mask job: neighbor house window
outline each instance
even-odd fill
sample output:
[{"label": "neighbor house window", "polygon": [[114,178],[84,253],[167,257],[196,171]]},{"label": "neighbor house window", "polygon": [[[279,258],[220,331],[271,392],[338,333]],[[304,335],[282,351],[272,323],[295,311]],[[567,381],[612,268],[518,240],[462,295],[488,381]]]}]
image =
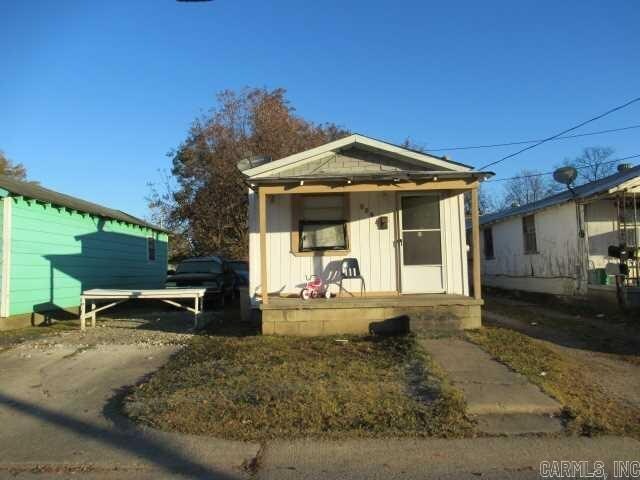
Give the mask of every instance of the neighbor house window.
[{"label": "neighbor house window", "polygon": [[293,197],[294,205],[297,215],[298,235],[296,248],[298,252],[310,252],[344,250],[348,249],[347,216],[346,195],[314,195]]},{"label": "neighbor house window", "polygon": [[156,259],[156,243],[155,238],[151,237],[147,237],[147,247],[148,261],[155,261]]},{"label": "neighbor house window", "polygon": [[535,219],[534,215],[523,216],[522,223],[523,228],[524,250],[524,254],[530,254],[537,253],[537,245],[535,223]]},{"label": "neighbor house window", "polygon": [[493,241],[492,228],[488,227],[483,230],[484,240],[484,253],[485,259],[494,259],[494,248]]}]

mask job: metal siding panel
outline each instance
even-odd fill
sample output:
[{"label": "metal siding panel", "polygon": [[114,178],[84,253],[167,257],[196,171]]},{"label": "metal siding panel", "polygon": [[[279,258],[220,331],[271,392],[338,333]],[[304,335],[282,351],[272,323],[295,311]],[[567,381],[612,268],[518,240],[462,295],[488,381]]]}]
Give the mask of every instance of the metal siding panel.
[{"label": "metal siding panel", "polygon": [[[66,308],[78,305],[80,292],[88,288],[162,288],[166,277],[167,255],[167,235],[136,226],[98,218],[22,199],[15,200],[12,230],[12,254],[15,262],[11,271],[11,291],[10,314],[14,315],[55,308]],[[156,238],[156,262],[147,261],[147,238],[150,234]]]}]

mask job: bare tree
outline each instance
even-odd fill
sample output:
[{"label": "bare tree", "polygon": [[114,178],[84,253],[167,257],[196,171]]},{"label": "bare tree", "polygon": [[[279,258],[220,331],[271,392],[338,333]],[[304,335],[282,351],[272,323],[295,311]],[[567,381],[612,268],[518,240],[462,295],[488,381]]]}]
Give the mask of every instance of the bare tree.
[{"label": "bare tree", "polygon": [[21,180],[25,180],[27,176],[27,171],[23,164],[19,163],[13,163],[0,149],[0,175],[4,175],[12,177]]},{"label": "bare tree", "polygon": [[516,177],[509,180],[504,184],[503,189],[502,202],[503,208],[509,208],[515,206],[519,206],[534,202],[553,194],[556,190],[552,180],[546,175],[542,175],[538,172],[530,170],[524,169],[518,173]]},{"label": "bare tree", "polygon": [[614,148],[608,147],[595,146],[585,148],[580,155],[572,159],[565,159],[562,166],[572,166],[578,170],[578,177],[581,183],[588,183],[613,174],[616,170],[616,162],[611,161],[611,157],[615,152]]},{"label": "bare tree", "polygon": [[183,237],[193,253],[198,255],[218,253],[241,258],[248,255],[247,185],[235,165],[239,160],[259,154],[276,159],[320,145],[347,135],[347,131],[333,124],[315,124],[295,115],[295,111],[286,98],[284,89],[246,89],[238,92],[224,91],[217,96],[218,104],[209,115],[195,120],[185,141],[170,155],[173,159],[172,173],[176,181],[176,189],[152,192],[150,205],[160,214],[168,226],[172,227]]},{"label": "bare tree", "polygon": [[158,171],[160,178],[158,182],[149,182],[148,186],[150,190],[146,198],[149,210],[148,220],[152,223],[157,225],[169,231],[169,249],[168,256],[170,261],[175,262],[193,255],[193,247],[189,241],[189,237],[186,233],[187,227],[186,222],[177,217],[174,213],[177,207],[175,196],[177,185],[175,178],[167,170],[163,169]]},{"label": "bare tree", "polygon": [[[481,183],[478,190],[478,204],[479,214],[483,215],[495,212],[501,210],[502,206],[501,202],[501,198],[497,197],[489,192],[484,184]],[[471,215],[471,195],[468,191],[464,196],[465,215]]]}]

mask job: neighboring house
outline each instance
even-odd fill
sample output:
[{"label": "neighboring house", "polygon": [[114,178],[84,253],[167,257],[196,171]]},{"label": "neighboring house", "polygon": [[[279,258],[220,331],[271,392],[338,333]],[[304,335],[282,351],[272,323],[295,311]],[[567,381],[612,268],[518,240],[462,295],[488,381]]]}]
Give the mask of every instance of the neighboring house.
[{"label": "neighboring house", "polygon": [[[471,192],[476,208],[478,183],[491,173],[475,171],[469,166],[359,135],[350,136],[276,161],[262,160],[257,166],[245,160],[243,173],[249,186],[250,250],[250,294],[253,307],[261,309],[263,333],[312,335],[338,333],[360,333],[406,320],[435,327],[475,328],[480,326],[480,289],[471,297],[469,292],[465,232],[464,193]],[[329,284],[334,298],[307,301],[297,298],[309,275],[318,275]],[[344,291],[338,291],[344,258],[357,258],[366,289],[361,298],[361,279],[343,279]]]},{"label": "neighboring house", "polygon": [[[618,173],[526,205],[481,217],[482,267],[484,285],[560,295],[601,297],[616,301],[615,274],[620,272],[619,260],[609,255],[609,247],[624,244],[632,251],[637,251],[640,220],[640,166],[621,165]],[[626,287],[638,286],[638,262],[630,259]]]},{"label": "neighboring house", "polygon": [[127,214],[46,189],[34,183],[20,181],[0,175],[0,229],[2,240],[0,244],[0,330],[38,323],[51,316],[60,316],[66,310],[79,305],[81,291],[91,288],[162,288],[166,277],[167,255],[167,235],[165,231]]}]

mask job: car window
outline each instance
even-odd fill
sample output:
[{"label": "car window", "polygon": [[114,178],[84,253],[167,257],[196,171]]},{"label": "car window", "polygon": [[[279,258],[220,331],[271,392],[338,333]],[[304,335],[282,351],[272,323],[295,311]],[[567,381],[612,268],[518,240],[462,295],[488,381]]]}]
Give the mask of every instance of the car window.
[{"label": "car window", "polygon": [[177,274],[200,273],[211,273],[215,274],[222,273],[222,266],[219,262],[213,261],[187,261],[179,264],[177,268]]}]

